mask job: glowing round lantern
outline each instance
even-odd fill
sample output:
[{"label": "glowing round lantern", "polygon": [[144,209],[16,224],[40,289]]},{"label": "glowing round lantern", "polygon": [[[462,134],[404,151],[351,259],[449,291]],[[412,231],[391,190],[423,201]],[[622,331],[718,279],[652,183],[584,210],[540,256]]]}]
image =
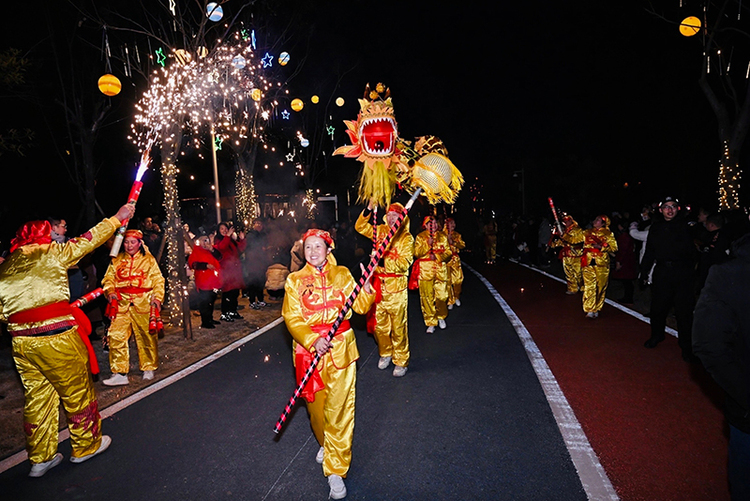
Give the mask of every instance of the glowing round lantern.
[{"label": "glowing round lantern", "polygon": [[206,14],[210,21],[216,22],[220,21],[223,17],[223,10],[221,6],[214,2],[211,2],[206,5],[207,13]]},{"label": "glowing round lantern", "polygon": [[317,95],[313,95],[311,98],[311,102],[314,104],[318,104],[319,102],[319,97]]},{"label": "glowing round lantern", "polygon": [[291,103],[291,107],[294,111],[298,112],[302,110],[304,107],[304,103],[301,99],[297,98],[294,98]]},{"label": "glowing round lantern", "polygon": [[246,65],[246,60],[243,56],[239,55],[238,55],[233,58],[232,62],[232,66],[237,69],[243,69]]},{"label": "glowing round lantern", "polygon": [[205,58],[208,54],[208,50],[206,47],[202,46],[200,47],[199,47],[197,52],[199,57],[201,58]]},{"label": "glowing round lantern", "polygon": [[108,96],[114,96],[118,94],[121,90],[121,83],[119,79],[115,76],[111,74],[106,74],[99,78],[98,83],[98,87],[100,91],[104,94]]},{"label": "glowing round lantern", "polygon": [[335,102],[337,106],[341,107],[343,106],[345,102],[343,98],[342,97],[338,97]]},{"label": "glowing round lantern", "polygon": [[187,64],[191,61],[192,57],[190,53],[183,49],[178,49],[174,51],[175,58],[179,64],[183,66]]},{"label": "glowing round lantern", "polygon": [[701,23],[700,19],[694,16],[691,16],[684,19],[679,26],[679,30],[682,35],[687,37],[695,35],[699,32],[701,27]]},{"label": "glowing round lantern", "polygon": [[251,91],[251,98],[255,101],[260,101],[262,97],[262,93],[260,89],[256,88]]},{"label": "glowing round lantern", "polygon": [[305,138],[302,138],[300,141],[301,146],[306,148],[307,147],[309,146],[309,140]]},{"label": "glowing round lantern", "polygon": [[282,52],[279,56],[278,61],[281,66],[285,66],[289,62],[290,58],[290,55],[286,52]]}]

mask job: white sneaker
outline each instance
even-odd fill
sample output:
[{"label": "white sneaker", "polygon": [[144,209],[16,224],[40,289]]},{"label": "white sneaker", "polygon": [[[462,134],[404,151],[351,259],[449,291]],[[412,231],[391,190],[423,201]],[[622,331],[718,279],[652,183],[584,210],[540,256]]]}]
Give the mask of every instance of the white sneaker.
[{"label": "white sneaker", "polygon": [[435,331],[435,327],[433,326],[428,326],[426,330],[427,333],[430,334],[434,333]]},{"label": "white sneaker", "polygon": [[407,367],[397,366],[398,365],[394,366],[393,375],[395,377],[402,377],[406,374],[407,370]]},{"label": "white sneaker", "polygon": [[441,329],[446,329],[447,327],[447,325],[444,319],[439,319],[438,321],[438,325],[440,328]]},{"label": "white sneaker", "polygon": [[328,478],[328,482],[330,487],[330,491],[329,498],[337,500],[342,499],[346,497],[347,493],[344,481],[341,476],[335,475],[330,475]]},{"label": "white sneaker", "polygon": [[461,306],[461,302],[460,299],[456,298],[455,302],[455,306],[459,307]]},{"label": "white sneaker", "polygon": [[98,449],[93,453],[80,457],[71,457],[70,462],[78,464],[84,462],[101,453],[107,450],[110,445],[112,441],[110,437],[103,434],[101,443]]},{"label": "white sneaker", "polygon": [[389,356],[387,357],[380,357],[378,364],[378,369],[384,370],[388,367],[392,359],[393,358]]},{"label": "white sneaker", "polygon": [[147,371],[143,371],[142,379],[145,380],[152,380],[154,377],[154,371],[150,370],[145,370]]},{"label": "white sneaker", "polygon": [[114,386],[125,385],[130,384],[127,375],[123,374],[115,373],[109,378],[102,381],[104,385],[109,386]]},{"label": "white sneaker", "polygon": [[60,453],[56,453],[54,457],[50,460],[45,462],[40,463],[32,464],[31,469],[28,475],[30,477],[37,478],[42,476],[50,469],[60,464],[63,459],[63,455]]},{"label": "white sneaker", "polygon": [[324,460],[324,448],[325,447],[321,446],[317,454],[315,459],[318,464],[322,464]]},{"label": "white sneaker", "polygon": [[451,304],[447,306],[447,308],[448,310],[452,310],[454,306],[455,305]]}]

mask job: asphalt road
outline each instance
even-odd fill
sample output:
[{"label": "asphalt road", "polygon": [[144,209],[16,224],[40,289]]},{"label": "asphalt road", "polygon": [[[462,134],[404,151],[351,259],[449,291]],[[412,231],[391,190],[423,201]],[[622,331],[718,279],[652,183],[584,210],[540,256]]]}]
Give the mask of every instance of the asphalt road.
[{"label": "asphalt road", "polygon": [[[346,482],[349,500],[579,500],[587,498],[547,401],[519,337],[497,302],[477,278],[467,272],[462,306],[450,312],[447,329],[426,335],[416,293],[410,294],[411,363],[406,377],[394,378],[389,370],[377,370],[378,353],[373,339],[364,332],[361,317],[354,322],[359,348],[356,419],[352,465]],[[39,479],[28,479],[28,461],[0,474],[0,498],[11,500],[275,500],[328,499],[328,484],[314,458],[319,447],[311,433],[304,404],[298,404],[279,437],[272,428],[295,387],[289,337],[283,323],[186,376],[123,409],[104,421],[103,431],[114,439],[109,451],[79,466],[66,461]],[[71,455],[68,440],[59,446],[66,459]]]}]

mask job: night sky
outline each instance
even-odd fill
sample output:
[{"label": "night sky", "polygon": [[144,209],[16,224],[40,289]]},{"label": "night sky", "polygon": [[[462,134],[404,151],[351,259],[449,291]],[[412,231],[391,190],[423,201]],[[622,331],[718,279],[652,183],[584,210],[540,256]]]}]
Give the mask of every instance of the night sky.
[{"label": "night sky", "polygon": [[[303,64],[288,84],[290,94],[307,100],[306,113],[313,113],[308,97],[319,92],[322,101],[338,94],[346,99],[346,106],[327,110],[339,132],[328,150],[346,143],[342,120],[355,119],[365,84],[382,82],[390,87],[401,137],[408,139],[429,133],[443,139],[456,166],[464,173],[468,185],[481,185],[485,206],[501,213],[521,210],[520,177],[513,172],[524,171],[527,211],[543,213],[548,195],[582,220],[603,211],[634,210],[670,192],[694,204],[714,204],[719,151],[715,120],[699,87],[701,41],[680,36],[675,26],[646,12],[646,2],[521,2],[517,4],[464,2],[439,5],[435,2],[368,2],[353,0],[316,2],[279,1],[281,11],[269,17],[270,29],[290,28],[291,37],[283,48],[293,56],[287,74],[295,64]],[[36,145],[24,158],[0,155],[3,172],[1,241],[24,220],[56,212],[73,221],[80,206],[49,138],[60,134],[61,114],[52,96],[22,98],[2,92],[2,129],[31,126],[37,133]],[[124,91],[112,101],[117,119],[107,127],[96,155],[101,166],[97,197],[105,212],[112,213],[126,198],[137,153],[126,137],[133,105],[144,82],[129,82],[121,76]],[[77,18],[73,12],[43,15],[40,1],[18,5],[19,15],[5,18],[1,48],[16,47],[36,58],[27,89],[30,94],[54,87],[55,74],[47,41],[49,29]],[[361,166],[352,159],[329,159],[327,171],[319,171],[314,187],[339,193],[352,185]],[[181,196],[204,196],[211,176],[210,161],[187,160],[183,168],[195,171],[199,186],[181,185]],[[269,173],[256,166],[259,191],[293,190],[302,187],[280,171]],[[157,175],[149,172],[141,210],[157,213],[161,204]],[[105,73],[99,47],[91,47],[80,56],[91,62],[92,77]],[[676,1],[664,14],[676,19],[693,14],[688,1],[681,10]],[[468,188],[457,205],[468,207]],[[231,13],[234,0],[224,4],[225,13]],[[97,93],[94,79],[90,92]]]}]

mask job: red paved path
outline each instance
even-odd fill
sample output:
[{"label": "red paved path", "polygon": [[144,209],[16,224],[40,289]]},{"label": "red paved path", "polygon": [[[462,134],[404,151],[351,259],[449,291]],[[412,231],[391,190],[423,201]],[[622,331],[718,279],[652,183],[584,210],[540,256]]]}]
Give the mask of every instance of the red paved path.
[{"label": "red paved path", "polygon": [[502,263],[495,266],[477,266],[477,270],[489,280],[525,324],[558,381],[618,494],[624,500],[703,500],[720,501],[729,499],[726,469],[727,437],[721,407],[722,393],[701,366],[691,366],[683,361],[676,339],[671,336],[654,350],[645,349],[642,344],[649,336],[649,325],[606,304],[598,320],[585,319],[580,295],[570,296],[564,294],[566,286],[534,271],[512,263]]}]

